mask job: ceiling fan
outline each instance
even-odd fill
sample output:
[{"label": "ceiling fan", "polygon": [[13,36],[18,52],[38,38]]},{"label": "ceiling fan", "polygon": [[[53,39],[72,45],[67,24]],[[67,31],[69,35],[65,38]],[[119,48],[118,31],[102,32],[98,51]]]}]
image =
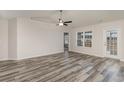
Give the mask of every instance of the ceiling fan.
[{"label": "ceiling fan", "polygon": [[64,11],[60,10],[60,17],[58,21],[60,22],[56,25],[59,26],[68,26],[68,23],[72,23],[72,21],[63,21],[62,16],[62,12]]},{"label": "ceiling fan", "polygon": [[[58,20],[58,23],[55,25],[60,26],[68,26],[68,23],[72,23],[72,21],[63,21],[62,16],[62,12],[64,11],[61,10],[59,11],[60,13]],[[54,20],[49,19],[44,17],[45,18],[41,17],[31,17],[30,19],[32,20],[45,22],[48,23],[46,22],[51,23],[56,23],[56,21]]]}]

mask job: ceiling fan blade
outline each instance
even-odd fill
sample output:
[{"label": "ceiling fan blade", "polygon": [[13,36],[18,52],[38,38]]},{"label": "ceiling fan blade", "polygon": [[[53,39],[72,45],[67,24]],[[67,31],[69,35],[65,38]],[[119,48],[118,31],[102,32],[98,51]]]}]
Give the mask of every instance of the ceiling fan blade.
[{"label": "ceiling fan blade", "polygon": [[66,21],[63,23],[72,23],[72,21]]},{"label": "ceiling fan blade", "polygon": [[65,26],[67,26],[69,25],[64,23]]}]

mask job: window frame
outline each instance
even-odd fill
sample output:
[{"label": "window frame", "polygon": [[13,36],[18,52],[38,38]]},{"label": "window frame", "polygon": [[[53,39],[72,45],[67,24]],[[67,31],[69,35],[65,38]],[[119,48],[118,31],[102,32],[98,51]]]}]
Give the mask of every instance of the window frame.
[{"label": "window frame", "polygon": [[[92,46],[93,33],[93,31],[83,31],[81,32],[76,32],[76,46],[79,47],[86,47],[91,48]],[[90,46],[86,46],[85,43],[87,39],[85,38],[86,36],[85,32],[86,33],[87,33],[90,32],[89,37],[87,34],[87,36],[91,42],[91,45]],[[81,34],[83,37],[84,38],[78,39],[78,33],[82,33]],[[81,40],[82,41],[82,45],[80,45],[78,44],[78,40]]]},{"label": "window frame", "polygon": [[[84,45],[84,32],[79,32],[77,32],[76,35],[76,46],[79,47],[83,47]],[[79,41],[80,39],[82,43],[79,45],[78,43],[78,39]],[[78,36],[79,33],[81,34],[81,38],[79,39]],[[82,38],[82,36],[83,36],[83,37]]]},{"label": "window frame", "polygon": [[[87,47],[92,47],[92,40],[93,34],[92,36],[92,31],[85,31],[84,36],[85,34],[84,39],[84,46]],[[89,41],[90,42],[88,42],[88,41]],[[88,44],[89,43],[89,46]]]}]

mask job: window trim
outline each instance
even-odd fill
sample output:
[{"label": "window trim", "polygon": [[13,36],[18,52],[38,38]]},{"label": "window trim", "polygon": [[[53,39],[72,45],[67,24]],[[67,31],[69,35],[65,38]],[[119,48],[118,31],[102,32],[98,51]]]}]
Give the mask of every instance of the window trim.
[{"label": "window trim", "polygon": [[[83,47],[84,45],[84,32],[78,32],[76,34],[76,46],[79,47]],[[82,34],[83,33],[83,38],[81,38],[82,43],[83,41],[82,45],[78,45],[78,33],[81,33]],[[81,35],[81,36],[82,36],[82,35]]]},{"label": "window trim", "polygon": [[[91,48],[92,46],[92,37],[93,39],[92,31],[85,31],[84,44],[85,47],[87,47]],[[86,42],[85,44],[86,40],[90,40],[91,42],[91,46],[86,46]],[[90,35],[87,34],[86,36],[86,33],[90,33]],[[87,38],[85,37],[88,36]],[[91,37],[90,38],[90,36],[91,36]]]},{"label": "window trim", "polygon": [[[82,31],[76,32],[76,46],[79,47],[83,47],[92,48],[93,44],[92,42],[93,38],[93,31],[91,30],[89,31],[84,31],[80,32]],[[91,32],[91,37],[92,35],[91,40],[91,47],[85,46],[85,33],[87,32]],[[83,37],[82,42],[83,42],[82,46],[79,46],[78,43],[78,33],[83,33]]]}]

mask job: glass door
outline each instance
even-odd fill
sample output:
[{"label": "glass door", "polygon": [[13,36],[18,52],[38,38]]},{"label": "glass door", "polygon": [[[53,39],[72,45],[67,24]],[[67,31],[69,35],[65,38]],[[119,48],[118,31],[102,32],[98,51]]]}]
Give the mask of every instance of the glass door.
[{"label": "glass door", "polygon": [[107,31],[106,34],[106,56],[109,57],[113,57],[114,58],[118,56],[118,35],[117,31],[111,30],[113,31]]}]

